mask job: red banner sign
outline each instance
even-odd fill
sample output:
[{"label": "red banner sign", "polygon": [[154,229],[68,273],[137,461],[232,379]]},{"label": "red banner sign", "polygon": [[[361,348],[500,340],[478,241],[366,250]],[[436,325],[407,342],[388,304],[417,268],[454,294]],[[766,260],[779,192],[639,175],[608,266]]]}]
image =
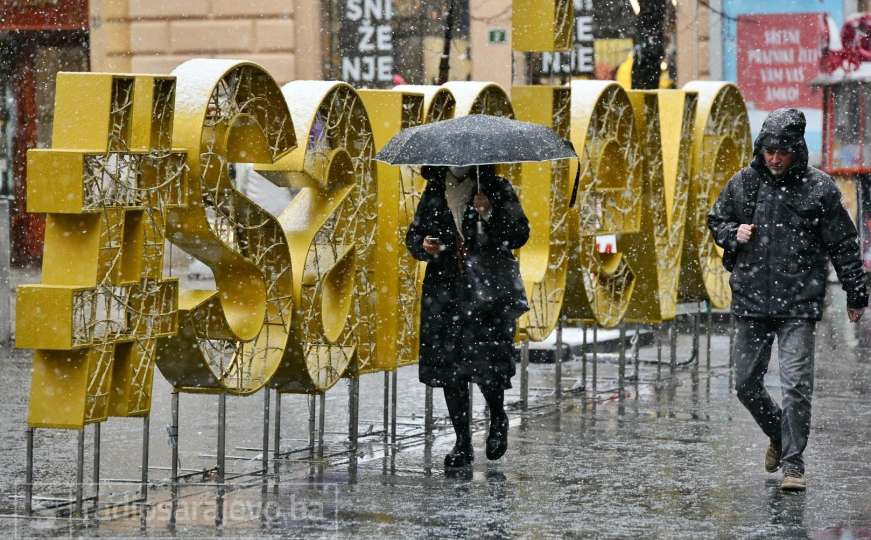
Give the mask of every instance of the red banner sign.
[{"label": "red banner sign", "polygon": [[821,108],[821,94],[810,86],[810,82],[820,73],[821,45],[825,37],[825,22],[823,13],[784,13],[782,14],[746,15],[738,16],[737,31],[737,71],[738,85],[750,107],[757,109],[772,110],[782,107]]}]

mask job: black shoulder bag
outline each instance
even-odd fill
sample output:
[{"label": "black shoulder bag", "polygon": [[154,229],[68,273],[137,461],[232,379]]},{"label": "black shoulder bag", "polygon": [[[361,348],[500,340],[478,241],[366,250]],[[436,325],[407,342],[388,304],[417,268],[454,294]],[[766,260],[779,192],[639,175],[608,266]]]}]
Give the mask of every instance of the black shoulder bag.
[{"label": "black shoulder bag", "polygon": [[466,296],[467,308],[471,313],[481,313],[494,310],[501,311],[510,319],[515,319],[530,309],[521,277],[517,259],[512,256],[498,256],[476,253],[468,253],[463,260],[463,269],[465,277],[465,283],[468,288]]}]

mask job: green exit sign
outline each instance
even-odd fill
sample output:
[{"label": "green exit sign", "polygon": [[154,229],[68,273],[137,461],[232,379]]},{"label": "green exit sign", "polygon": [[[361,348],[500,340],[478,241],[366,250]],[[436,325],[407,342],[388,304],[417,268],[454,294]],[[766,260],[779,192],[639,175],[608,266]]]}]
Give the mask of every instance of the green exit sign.
[{"label": "green exit sign", "polygon": [[488,41],[493,44],[504,43],[506,42],[507,34],[506,30],[502,29],[491,29],[488,33]]}]

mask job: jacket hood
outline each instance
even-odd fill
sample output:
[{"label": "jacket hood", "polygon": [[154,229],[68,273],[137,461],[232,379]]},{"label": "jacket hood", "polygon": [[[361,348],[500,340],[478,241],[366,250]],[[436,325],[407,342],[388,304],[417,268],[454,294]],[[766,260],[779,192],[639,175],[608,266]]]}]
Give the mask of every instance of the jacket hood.
[{"label": "jacket hood", "polygon": [[784,177],[802,176],[808,167],[808,150],[804,137],[806,122],[804,114],[800,110],[789,108],[781,108],[770,113],[765,120],[755,141],[753,150],[754,156],[752,166],[765,176],[771,175],[765,164],[762,152],[764,147],[791,150],[795,153],[795,161]]}]

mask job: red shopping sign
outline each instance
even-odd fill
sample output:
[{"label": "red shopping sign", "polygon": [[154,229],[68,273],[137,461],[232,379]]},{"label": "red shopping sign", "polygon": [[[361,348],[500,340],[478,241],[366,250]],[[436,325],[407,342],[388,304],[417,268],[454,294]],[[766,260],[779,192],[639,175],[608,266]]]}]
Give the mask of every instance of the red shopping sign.
[{"label": "red shopping sign", "polygon": [[819,64],[826,33],[824,13],[782,13],[784,14],[744,15],[738,17],[737,30],[737,69],[738,85],[749,105],[756,109],[771,110],[782,107],[821,108],[821,95],[811,87],[810,83],[820,72]]}]

